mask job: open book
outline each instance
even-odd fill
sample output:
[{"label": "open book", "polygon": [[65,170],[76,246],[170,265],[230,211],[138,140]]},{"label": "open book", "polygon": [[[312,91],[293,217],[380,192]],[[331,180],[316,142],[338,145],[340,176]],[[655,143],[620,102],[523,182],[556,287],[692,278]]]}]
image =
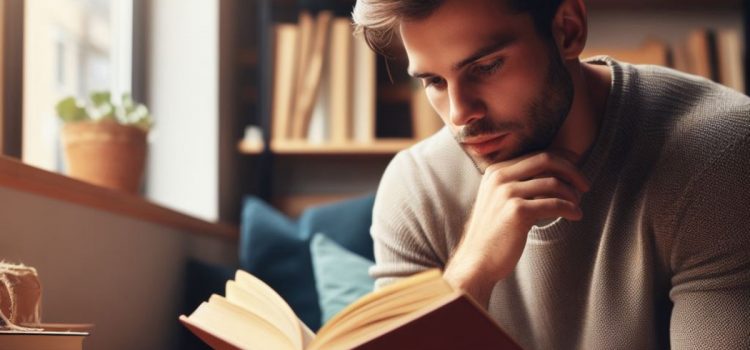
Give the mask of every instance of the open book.
[{"label": "open book", "polygon": [[216,349],[288,349],[292,350],[317,349],[521,349],[477,303],[464,293],[454,290],[443,278],[439,270],[431,270],[417,274],[364,296],[337,314],[315,334],[299,320],[282,298],[263,282],[246,272],[238,270],[234,279],[226,283],[226,296],[212,295],[208,301],[202,303],[190,316],[180,315],[180,321],[207,344]]}]

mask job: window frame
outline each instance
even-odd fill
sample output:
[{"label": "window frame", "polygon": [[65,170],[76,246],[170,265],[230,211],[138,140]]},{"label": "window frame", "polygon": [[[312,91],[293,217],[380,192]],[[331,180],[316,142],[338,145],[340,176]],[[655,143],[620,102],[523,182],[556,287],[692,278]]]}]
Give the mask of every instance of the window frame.
[{"label": "window frame", "polygon": [[21,144],[22,124],[23,78],[24,0],[3,0],[0,6],[0,47],[3,53],[0,59],[0,154],[20,159],[22,154]]}]

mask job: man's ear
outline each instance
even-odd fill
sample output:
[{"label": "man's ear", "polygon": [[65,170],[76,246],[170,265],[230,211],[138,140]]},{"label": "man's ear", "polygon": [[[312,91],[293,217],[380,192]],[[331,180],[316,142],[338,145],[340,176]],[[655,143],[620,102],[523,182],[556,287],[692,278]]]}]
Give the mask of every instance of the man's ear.
[{"label": "man's ear", "polygon": [[582,0],[563,0],[554,17],[552,23],[552,33],[561,55],[565,60],[572,59],[577,59],[584,49],[587,37],[587,10]]}]

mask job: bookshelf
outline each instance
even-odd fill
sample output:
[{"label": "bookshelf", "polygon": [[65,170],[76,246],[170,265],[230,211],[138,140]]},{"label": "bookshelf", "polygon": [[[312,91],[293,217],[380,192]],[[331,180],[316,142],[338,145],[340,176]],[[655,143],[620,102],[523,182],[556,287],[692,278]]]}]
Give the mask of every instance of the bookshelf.
[{"label": "bookshelf", "polygon": [[[341,144],[320,145],[320,142],[286,141],[273,140],[270,117],[272,107],[269,102],[272,94],[268,84],[273,80],[270,69],[260,69],[261,90],[256,86],[245,86],[241,90],[244,99],[258,103],[265,137],[264,144],[272,146],[267,148],[248,145],[246,142],[239,141],[236,148],[240,153],[248,155],[258,155],[266,151],[276,155],[299,154],[321,154],[330,155],[339,152],[346,155],[369,154],[391,155],[414,143],[403,139],[409,137],[413,127],[410,123],[395,123],[391,120],[408,119],[403,117],[410,113],[409,109],[412,91],[408,83],[408,78],[396,77],[396,84],[386,84],[387,77],[383,77],[383,64],[379,61],[377,90],[378,106],[377,121],[379,129],[403,130],[400,135],[394,135],[402,139],[395,142],[375,138],[372,143]],[[732,11],[743,8],[746,13],[748,0],[719,0],[710,2],[703,0],[637,0],[626,2],[614,0],[588,0],[588,6],[593,12],[602,11],[612,13],[623,13],[637,21],[639,14],[655,11],[703,12]],[[280,22],[294,22],[298,13],[303,9],[313,10],[334,9],[337,16],[348,15],[348,10],[354,5],[354,0],[322,0],[297,3],[289,0],[283,1],[259,1],[261,23],[259,27],[262,34],[260,51],[273,45],[270,39],[273,25]],[[273,68],[274,62],[267,52],[260,55],[256,51],[246,50],[240,52],[238,60],[246,65],[257,65]],[[398,62],[391,62],[391,73],[401,71]],[[388,125],[382,127],[383,122]]]},{"label": "bookshelf", "polygon": [[[279,51],[279,31],[279,26],[296,25],[297,33],[290,35],[286,27],[287,38],[293,38],[299,46],[304,46],[302,38],[303,29],[300,13],[309,12],[317,22],[317,15],[325,11],[331,11],[335,18],[348,18],[356,0],[288,0],[276,1],[258,1],[253,14],[259,20],[255,30],[257,39],[256,46],[239,48],[236,60],[241,67],[250,67],[245,83],[237,88],[239,97],[244,105],[240,110],[252,107],[257,111],[254,120],[248,123],[259,126],[262,131],[262,141],[256,140],[252,142],[241,140],[236,143],[236,150],[241,154],[254,157],[276,158],[288,155],[344,155],[391,156],[401,150],[410,146],[424,136],[424,132],[416,133],[421,137],[413,137],[412,103],[416,89],[405,71],[405,63],[394,60],[389,61],[392,75],[387,75],[384,58],[373,55],[372,63],[377,67],[372,71],[375,81],[371,86],[375,99],[372,111],[371,124],[370,130],[365,129],[363,138],[361,129],[355,125],[361,113],[354,106],[346,118],[349,122],[347,138],[336,137],[335,116],[335,103],[331,103],[325,113],[329,129],[325,135],[316,139],[305,132],[311,140],[307,143],[303,141],[306,137],[299,134],[298,129],[299,114],[294,105],[282,115],[290,115],[280,122],[275,107],[279,81],[292,81],[292,104],[301,104],[299,97],[305,95],[301,89],[299,76],[284,79],[274,75],[284,67],[290,67],[284,59],[276,60],[274,56],[285,57],[282,53],[294,52],[310,61],[310,52],[299,53],[300,48],[286,45],[287,51]],[[282,139],[275,123],[283,123],[288,135]],[[357,61],[357,51],[354,43],[350,52],[350,59]],[[331,25],[327,45],[333,45],[333,25]],[[301,71],[305,69],[304,64],[297,62],[290,66]],[[353,68],[350,81],[357,81],[357,74]],[[330,66],[337,66],[331,58]],[[310,36],[306,41],[315,41]],[[268,159],[261,162],[274,162]],[[248,21],[238,20],[240,24]],[[354,90],[359,87],[354,83]],[[358,99],[352,95],[351,100]]]}]

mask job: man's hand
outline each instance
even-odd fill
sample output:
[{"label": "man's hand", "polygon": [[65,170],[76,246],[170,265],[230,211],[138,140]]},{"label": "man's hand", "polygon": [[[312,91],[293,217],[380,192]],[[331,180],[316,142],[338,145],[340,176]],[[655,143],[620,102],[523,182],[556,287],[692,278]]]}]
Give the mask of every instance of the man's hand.
[{"label": "man's hand", "polygon": [[455,287],[463,289],[486,307],[493,287],[500,280],[506,277],[515,267],[525,247],[528,232],[534,224],[542,220],[560,217],[575,221],[581,219],[580,194],[589,190],[589,182],[571,162],[550,152],[543,152],[488,166],[481,181],[474,206],[461,242],[456,249],[444,272],[445,279]]}]

